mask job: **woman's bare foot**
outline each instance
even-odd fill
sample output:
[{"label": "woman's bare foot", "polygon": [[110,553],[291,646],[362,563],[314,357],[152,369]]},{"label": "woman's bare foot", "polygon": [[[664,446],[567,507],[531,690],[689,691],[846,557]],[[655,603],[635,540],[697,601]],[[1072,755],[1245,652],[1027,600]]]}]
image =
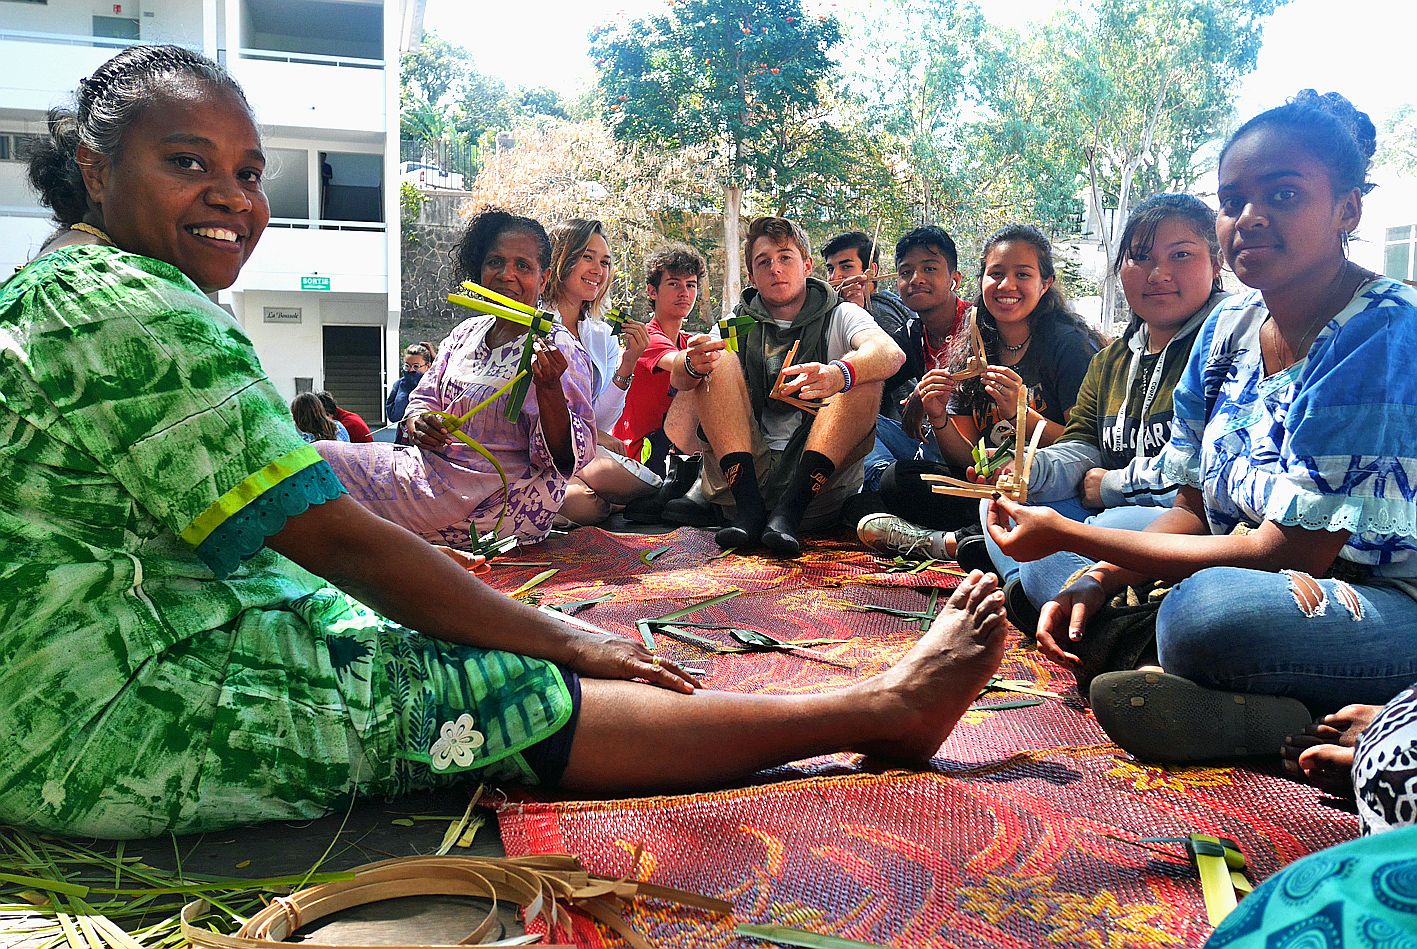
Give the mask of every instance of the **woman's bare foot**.
[{"label": "woman's bare foot", "polygon": [[854,750],[871,755],[916,761],[929,760],[1000,665],[1005,650],[1006,632],[1004,598],[995,575],[973,571],[949,598],[922,639],[890,670],[859,685],[863,700],[876,709],[876,716],[883,729],[880,737]]},{"label": "woman's bare foot", "polygon": [[1298,780],[1304,780],[1331,795],[1353,798],[1352,770],[1357,739],[1381,710],[1383,706],[1355,705],[1348,706],[1311,724],[1300,733],[1286,738],[1280,752],[1285,770]]}]

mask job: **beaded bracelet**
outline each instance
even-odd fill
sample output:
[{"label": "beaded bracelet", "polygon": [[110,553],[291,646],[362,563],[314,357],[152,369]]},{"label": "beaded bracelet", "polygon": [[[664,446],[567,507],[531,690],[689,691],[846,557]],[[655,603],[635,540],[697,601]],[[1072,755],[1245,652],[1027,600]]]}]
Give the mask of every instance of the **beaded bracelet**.
[{"label": "beaded bracelet", "polygon": [[850,391],[854,384],[854,374],[849,364],[843,360],[838,359],[830,361],[829,365],[836,367],[841,371],[844,379],[844,386],[842,392]]}]

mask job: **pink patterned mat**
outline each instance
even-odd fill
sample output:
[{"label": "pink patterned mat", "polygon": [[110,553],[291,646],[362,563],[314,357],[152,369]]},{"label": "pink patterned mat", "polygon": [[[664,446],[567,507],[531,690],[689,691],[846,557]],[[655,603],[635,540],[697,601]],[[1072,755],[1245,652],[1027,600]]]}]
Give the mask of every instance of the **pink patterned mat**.
[{"label": "pink patterned mat", "polygon": [[[1139,764],[1111,744],[1073,692],[1071,675],[1014,640],[1002,672],[1070,697],[1029,708],[969,712],[935,757],[930,772],[877,772],[850,754],[814,759],[760,775],[760,784],[708,793],[623,800],[524,802],[506,806],[498,816],[507,853],[571,852],[597,872],[615,877],[631,871],[631,853],[643,846],[639,877],[732,901],[736,922],[777,923],[897,947],[1103,947],[1200,946],[1210,933],[1197,878],[1178,847],[1173,858],[1113,839],[1210,833],[1238,840],[1256,883],[1297,857],[1356,836],[1356,820],[1312,790],[1267,771],[1230,767],[1165,769]],[[552,562],[560,571],[537,588],[546,604],[616,594],[581,616],[633,637],[635,618],[658,615],[736,587],[745,594],[705,612],[704,620],[759,628],[785,638],[841,638],[849,642],[822,648],[856,667],[851,671],[775,653],[708,657],[694,646],[664,644],[666,653],[709,667],[708,686],[732,691],[797,692],[836,687],[886,668],[914,642],[920,627],[910,620],[849,609],[866,602],[919,611],[926,600],[914,586],[953,587],[958,574],[933,571],[921,576],[881,572],[874,558],[844,543],[813,544],[798,563],[757,557],[706,559],[717,552],[708,533],[685,530],[661,537],[624,537],[583,529],[509,558]],[[762,945],[734,937],[728,920],[652,903],[635,906],[630,922],[659,946],[689,947]],[[499,567],[491,576],[497,587],[511,590],[543,568]],[[579,946],[618,944],[582,919],[575,934]],[[647,565],[639,553],[673,545]],[[1025,697],[991,693],[986,704]]]}]

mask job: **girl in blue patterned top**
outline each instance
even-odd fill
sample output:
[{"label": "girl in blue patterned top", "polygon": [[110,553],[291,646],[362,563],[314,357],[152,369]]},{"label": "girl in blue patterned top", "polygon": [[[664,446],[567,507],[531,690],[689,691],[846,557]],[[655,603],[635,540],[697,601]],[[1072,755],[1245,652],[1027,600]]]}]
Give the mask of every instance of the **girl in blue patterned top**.
[{"label": "girl in blue patterned top", "polygon": [[1382,704],[1417,678],[1417,375],[1417,293],[1399,282],[1375,276],[1347,260],[1346,241],[1360,220],[1367,167],[1375,146],[1373,124],[1339,95],[1305,91],[1289,103],[1250,120],[1233,136],[1220,157],[1217,231],[1226,260],[1252,292],[1232,298],[1207,320],[1176,392],[1172,437],[1162,456],[1165,474],[1183,486],[1173,508],[1143,533],[1098,529],[1004,499],[994,506],[989,530],[1007,554],[1024,561],[1067,548],[1100,559],[1044,607],[1038,639],[1050,656],[1070,662],[1089,622],[1115,593],[1154,580],[1179,581],[1155,614],[1159,670],[1114,672],[1095,679],[1090,690],[1097,716],[1115,740],[1135,753],[1172,761],[1269,751],[1310,718],[1303,705],[1329,710],[1352,702]]}]

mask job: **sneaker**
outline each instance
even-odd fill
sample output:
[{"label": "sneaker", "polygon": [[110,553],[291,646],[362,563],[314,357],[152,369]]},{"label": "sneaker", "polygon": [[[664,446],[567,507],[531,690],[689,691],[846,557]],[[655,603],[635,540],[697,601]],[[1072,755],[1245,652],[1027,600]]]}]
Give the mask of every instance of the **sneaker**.
[{"label": "sneaker", "polygon": [[1195,762],[1234,757],[1277,756],[1285,737],[1298,733],[1313,720],[1307,708],[1296,699],[1271,695],[1249,694],[1206,688],[1186,679],[1158,671],[1135,670],[1106,673],[1094,678],[1088,696],[1099,724],[1113,741],[1138,758],[1161,762]]},{"label": "sneaker", "polygon": [[913,524],[900,517],[886,513],[873,513],[862,517],[856,526],[858,539],[866,546],[880,553],[925,559],[952,560],[946,551],[947,532],[930,530]]}]

